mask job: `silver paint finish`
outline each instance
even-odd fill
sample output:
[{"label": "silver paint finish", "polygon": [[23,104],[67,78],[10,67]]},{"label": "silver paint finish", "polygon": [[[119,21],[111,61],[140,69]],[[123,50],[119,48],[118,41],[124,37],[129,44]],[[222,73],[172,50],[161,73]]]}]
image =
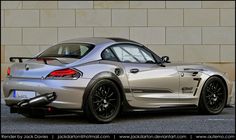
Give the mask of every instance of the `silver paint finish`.
[{"label": "silver paint finish", "polygon": [[[129,84],[130,87],[132,91],[136,88],[151,89],[162,91],[170,91],[170,93],[163,92],[153,93],[144,93],[146,92],[134,93],[133,91],[134,101],[130,103],[132,106],[139,107],[157,107],[161,105],[170,104],[178,104],[179,102],[178,94],[179,84],[179,77],[178,72],[175,66],[163,67],[159,66],[156,64],[143,64],[127,63],[123,63],[123,64],[125,68]],[[136,73],[130,73],[130,70],[135,68],[140,70]]]},{"label": "silver paint finish", "polygon": [[[232,97],[232,83],[228,80],[228,76],[210,67],[197,64],[182,64],[165,63],[166,68],[156,64],[123,63],[112,61],[102,60],[101,54],[104,49],[112,45],[122,43],[126,43],[139,45],[141,44],[126,41],[122,42],[117,42],[113,40],[105,38],[82,38],[80,39],[75,39],[62,42],[60,43],[87,43],[94,44],[96,47],[81,59],[70,59],[60,58],[60,60],[65,62],[68,64],[62,64],[56,61],[52,61],[47,65],[42,62],[40,62],[33,60],[29,60],[22,63],[16,63],[11,66],[11,70],[12,76],[5,79],[4,81],[3,88],[6,104],[11,105],[16,103],[21,99],[16,99],[12,97],[12,90],[35,91],[38,95],[50,92],[56,92],[57,96],[57,99],[47,106],[68,109],[81,109],[82,107],[85,89],[93,77],[102,72],[110,72],[115,74],[115,70],[118,69],[122,72],[117,76],[125,89],[129,89],[132,91],[124,94],[130,106],[140,108],[154,108],[170,106],[189,105],[198,105],[201,90],[206,80],[211,76],[218,76],[224,79],[227,85],[228,93],[228,103]],[[75,68],[83,73],[82,77],[81,77],[76,80],[67,80],[45,79],[45,78],[50,72],[64,68]],[[135,68],[140,70],[136,73],[131,73],[130,70]],[[181,89],[193,89],[188,91],[184,91]],[[200,81],[194,80],[195,79],[201,79]],[[27,64],[28,70],[25,68]]]},{"label": "silver paint finish", "polygon": [[12,97],[12,90],[19,90],[26,91],[24,90],[31,91],[35,91],[38,95],[46,93],[55,92],[56,92],[57,96],[57,99],[50,104],[48,105],[53,107],[62,108],[69,108],[80,109],[82,105],[82,99],[85,88],[90,80],[90,79],[81,78],[78,80],[53,80],[37,79],[25,78],[27,79],[19,78],[11,78],[5,80],[3,86],[4,96],[8,98],[5,98],[6,104],[11,105],[9,104],[14,104],[20,100],[21,99],[16,99]]}]

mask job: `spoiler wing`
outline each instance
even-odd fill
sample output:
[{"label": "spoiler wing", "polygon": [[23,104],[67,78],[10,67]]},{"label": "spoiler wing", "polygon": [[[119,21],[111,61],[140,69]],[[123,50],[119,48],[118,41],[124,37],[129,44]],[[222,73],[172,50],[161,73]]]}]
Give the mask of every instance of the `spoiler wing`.
[{"label": "spoiler wing", "polygon": [[19,63],[22,63],[24,59],[32,59],[43,60],[45,64],[49,64],[46,62],[49,60],[56,60],[61,63],[63,64],[67,64],[63,62],[56,58],[48,57],[44,57],[40,58],[36,57],[11,57],[9,58],[10,62],[15,62],[16,59],[18,59]]}]

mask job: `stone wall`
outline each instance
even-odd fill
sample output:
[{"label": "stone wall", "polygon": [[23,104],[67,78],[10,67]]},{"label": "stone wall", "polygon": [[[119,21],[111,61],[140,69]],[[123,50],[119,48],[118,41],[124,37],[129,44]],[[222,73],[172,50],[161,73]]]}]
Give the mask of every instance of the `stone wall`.
[{"label": "stone wall", "polygon": [[229,73],[232,80],[234,80],[235,72],[235,21],[235,6],[234,1],[141,1],[110,1],[106,2],[102,1],[46,1],[1,1],[1,67],[2,73],[1,78],[5,77],[7,68],[10,64],[9,59],[10,56],[32,56],[54,44],[63,40],[79,37],[112,37],[121,37],[131,39],[142,43],[160,55],[166,55],[170,56],[171,61],[188,62],[194,62],[207,64]]}]

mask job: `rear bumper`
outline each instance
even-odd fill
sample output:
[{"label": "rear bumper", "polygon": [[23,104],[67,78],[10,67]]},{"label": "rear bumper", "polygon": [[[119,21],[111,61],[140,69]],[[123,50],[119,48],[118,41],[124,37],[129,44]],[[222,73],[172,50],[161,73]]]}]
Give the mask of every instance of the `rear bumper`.
[{"label": "rear bumper", "polygon": [[10,113],[28,114],[37,114],[37,112],[41,114],[53,113],[55,109],[51,109],[53,108],[44,106],[50,103],[56,99],[56,93],[52,92],[54,93],[48,93],[28,99],[25,99],[19,102],[15,105],[10,106]]},{"label": "rear bumper", "polygon": [[88,82],[89,84],[90,79],[86,79],[80,78],[76,80],[54,80],[36,79],[32,79],[26,78],[28,79],[18,78],[8,78],[4,80],[3,87],[3,92],[5,97],[4,99],[6,103],[6,105],[10,106],[14,106],[21,101],[23,99],[15,98],[12,96],[13,90],[30,91],[35,91],[37,95],[38,96],[43,95],[42,94],[54,92],[57,94],[57,98],[54,101],[47,105],[48,106],[61,109],[82,109],[82,106],[84,91],[87,86]]},{"label": "rear bumper", "polygon": [[38,115],[36,114],[43,115],[55,115],[62,114],[79,113],[83,113],[83,110],[79,109],[58,109],[58,108],[43,106],[45,107],[34,107],[20,108],[19,106],[13,105],[15,106],[10,106],[10,113],[27,114],[31,114]]}]

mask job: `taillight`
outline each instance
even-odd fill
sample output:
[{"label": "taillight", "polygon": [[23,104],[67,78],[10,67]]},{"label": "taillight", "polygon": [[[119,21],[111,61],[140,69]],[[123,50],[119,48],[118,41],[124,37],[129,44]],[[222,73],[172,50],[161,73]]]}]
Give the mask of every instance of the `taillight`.
[{"label": "taillight", "polygon": [[7,72],[7,76],[10,76],[11,75],[11,71],[10,67],[8,67]]},{"label": "taillight", "polygon": [[68,79],[76,79],[80,77],[81,75],[82,74],[78,71],[74,69],[69,68],[65,68],[67,69],[56,70],[50,73],[47,77],[48,78],[53,78]]}]

